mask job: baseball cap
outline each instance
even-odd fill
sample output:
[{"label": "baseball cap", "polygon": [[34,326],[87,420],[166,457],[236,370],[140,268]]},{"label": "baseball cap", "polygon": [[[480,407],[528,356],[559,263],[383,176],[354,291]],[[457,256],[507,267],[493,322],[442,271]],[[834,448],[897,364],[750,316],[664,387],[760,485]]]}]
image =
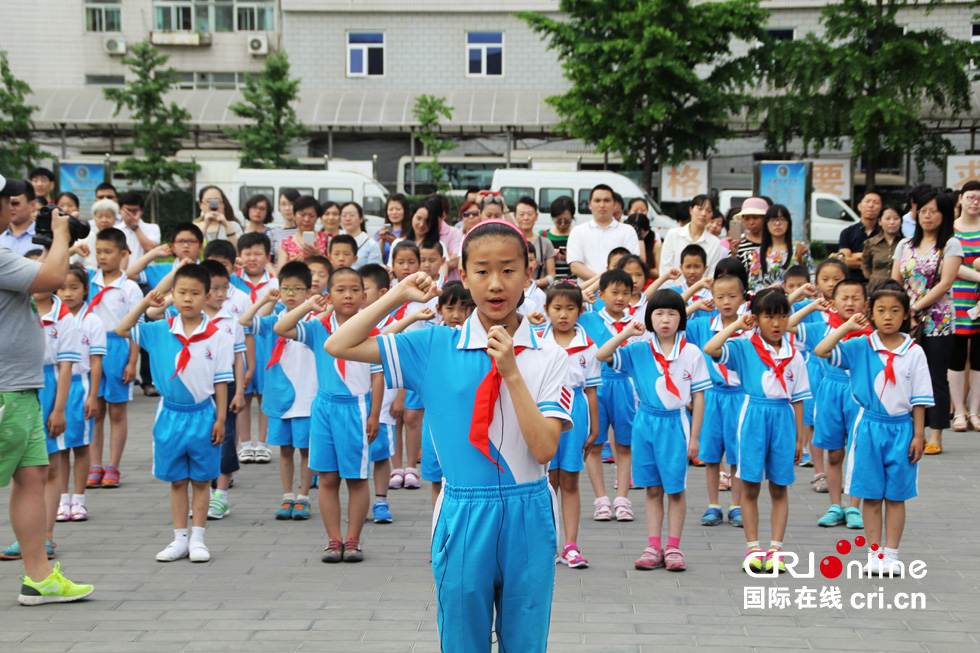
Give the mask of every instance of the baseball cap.
[{"label": "baseball cap", "polygon": [[769,208],[768,202],[764,199],[757,197],[750,197],[743,202],[739,211],[733,218],[738,218],[747,215],[765,215]]},{"label": "baseball cap", "polygon": [[26,194],[27,182],[23,180],[15,179],[7,179],[0,175],[0,197],[11,197]]}]

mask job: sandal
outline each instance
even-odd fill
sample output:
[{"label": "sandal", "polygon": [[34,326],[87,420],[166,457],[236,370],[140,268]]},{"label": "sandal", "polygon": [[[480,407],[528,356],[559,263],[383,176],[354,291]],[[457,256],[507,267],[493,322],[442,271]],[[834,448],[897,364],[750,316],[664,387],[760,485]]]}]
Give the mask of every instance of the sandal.
[{"label": "sandal", "polygon": [[631,502],[628,498],[618,497],[613,501],[613,506],[617,521],[634,521],[634,516]]},{"label": "sandal", "polygon": [[595,507],[594,518],[595,521],[612,521],[612,506],[607,497],[596,498],[594,502]]},{"label": "sandal", "polygon": [[955,415],[952,421],[952,430],[955,432],[965,432],[968,428],[967,415],[963,414]]},{"label": "sandal", "polygon": [[664,553],[661,549],[657,549],[652,547],[647,547],[643,552],[641,556],[634,564],[635,568],[641,570],[652,570],[664,566]]},{"label": "sandal", "polygon": [[402,489],[404,482],[404,469],[396,469],[391,472],[389,480],[389,489]]},{"label": "sandal", "polygon": [[683,554],[678,547],[668,547],[665,552],[664,556],[665,566],[668,571],[684,571],[686,568]]},{"label": "sandal", "polygon": [[980,415],[968,414],[967,418],[971,428],[974,431],[980,431]]},{"label": "sandal", "polygon": [[925,445],[923,453],[926,455],[934,455],[942,453],[943,449],[942,445],[934,442],[930,442]]},{"label": "sandal", "polygon": [[731,479],[729,474],[724,471],[720,472],[719,485],[719,491],[731,491]]}]

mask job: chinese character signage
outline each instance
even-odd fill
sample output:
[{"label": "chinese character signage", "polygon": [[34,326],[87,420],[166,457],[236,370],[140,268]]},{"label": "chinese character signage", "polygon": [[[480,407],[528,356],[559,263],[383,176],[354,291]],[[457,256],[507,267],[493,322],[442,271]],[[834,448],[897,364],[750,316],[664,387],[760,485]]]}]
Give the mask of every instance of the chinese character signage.
[{"label": "chinese character signage", "polygon": [[961,188],[965,182],[972,180],[980,180],[980,156],[974,155],[956,155],[947,157],[946,170],[946,186],[955,190]]},{"label": "chinese character signage", "polygon": [[104,164],[98,163],[60,163],[59,168],[59,177],[58,192],[73,192],[79,199],[80,218],[85,219],[91,218],[91,208],[95,201],[95,188],[105,180],[105,169]]},{"label": "chinese character signage", "polygon": [[792,238],[796,241],[809,240],[809,208],[812,168],[812,162],[790,161],[764,161],[755,164],[753,194],[769,198],[775,204],[781,204],[787,207],[792,218],[793,228]]},{"label": "chinese character signage", "polygon": [[852,196],[852,163],[851,158],[845,159],[817,159],[809,160],[812,164],[812,191],[833,194],[844,200],[850,200]]},{"label": "chinese character signage", "polygon": [[709,161],[687,161],[677,166],[661,167],[660,202],[679,202],[692,199],[696,195],[708,193],[710,188],[709,183]]}]

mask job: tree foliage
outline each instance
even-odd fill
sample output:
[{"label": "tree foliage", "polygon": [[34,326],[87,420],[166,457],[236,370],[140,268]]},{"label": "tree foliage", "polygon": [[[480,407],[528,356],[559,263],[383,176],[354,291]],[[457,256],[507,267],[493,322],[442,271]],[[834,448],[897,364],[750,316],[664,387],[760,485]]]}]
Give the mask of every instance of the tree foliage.
[{"label": "tree foliage", "polygon": [[751,78],[751,71],[733,58],[730,45],[735,39],[764,39],[768,13],[760,7],[758,0],[729,0],[706,2],[687,0],[560,0],[559,9],[567,15],[558,19],[538,13],[518,13],[532,28],[550,39],[550,47],[558,52],[566,77],[573,85],[567,93],[547,98],[562,118],[557,129],[596,146],[600,152],[618,152],[632,165],[643,164],[643,186],[650,190],[654,163],[673,165],[692,155],[703,156],[721,139],[732,136],[728,121],[747,103],[741,89]]},{"label": "tree foliage", "polygon": [[253,121],[252,125],[226,129],[224,133],[240,142],[242,146],[240,161],[242,168],[286,168],[299,166],[298,160],[290,155],[292,143],[307,134],[307,130],[297,117],[293,103],[298,100],[300,80],[289,77],[290,66],[286,53],[281,51],[267,56],[263,73],[257,79],[248,74],[243,91],[244,102],[237,102],[229,107],[235,115]]},{"label": "tree foliage", "polygon": [[441,117],[451,121],[453,108],[446,105],[446,98],[427,95],[419,95],[413,108],[413,113],[419,124],[417,135],[423,144],[425,154],[432,157],[432,161],[423,162],[417,167],[427,170],[433,183],[442,191],[449,188],[445,172],[441,167],[438,161],[439,156],[442,152],[457,147],[453,142],[441,139],[438,129]]},{"label": "tree foliage", "polygon": [[176,187],[196,169],[196,164],[174,161],[173,157],[182,146],[181,140],[190,138],[189,112],[172,101],[168,106],[164,96],[178,80],[178,74],[174,68],[162,68],[170,57],[160,53],[145,40],[132,47],[132,56],[125,57],[122,62],[129,67],[134,77],[122,88],[104,88],[105,97],[116,104],[115,115],[124,107],[130,109],[134,123],[132,127],[134,154],[120,163],[119,168],[127,172],[131,179],[150,188],[154,200],[161,187]]},{"label": "tree foliage", "polygon": [[8,177],[17,177],[25,175],[28,169],[34,166],[37,161],[47,156],[36,143],[32,142],[33,125],[31,117],[38,107],[27,104],[27,97],[32,94],[32,89],[26,82],[15,77],[10,69],[6,51],[0,51],[0,173]]},{"label": "tree foliage", "polygon": [[929,130],[922,118],[923,114],[957,115],[970,109],[970,61],[979,54],[976,45],[951,38],[942,28],[915,29],[915,20],[904,26],[899,21],[899,12],[924,4],[927,12],[944,3],[938,0],[920,3],[915,0],[844,0],[825,4],[820,15],[824,34],[809,33],[803,39],[766,45],[756,49],[751,57],[763,82],[762,94],[753,104],[753,114],[760,117],[770,151],[785,151],[791,138],[802,138],[805,150],[842,147],[844,137],[850,137],[854,156],[865,156],[868,189],[874,188],[878,164],[885,153],[914,153],[920,168],[927,159],[941,166],[943,156],[954,151],[951,143],[938,133]]}]

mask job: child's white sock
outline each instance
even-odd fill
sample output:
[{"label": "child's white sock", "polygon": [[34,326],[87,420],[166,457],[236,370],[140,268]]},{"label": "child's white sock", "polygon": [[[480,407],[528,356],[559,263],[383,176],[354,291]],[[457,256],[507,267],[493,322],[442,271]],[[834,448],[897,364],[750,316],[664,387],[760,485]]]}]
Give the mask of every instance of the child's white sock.
[{"label": "child's white sock", "polygon": [[252,439],[249,444],[250,448],[254,448],[253,449],[257,448],[259,444],[257,439]]},{"label": "child's white sock", "polygon": [[211,495],[215,498],[221,498],[227,495],[227,491],[218,489],[215,489]]},{"label": "child's white sock", "polygon": [[780,541],[771,540],[770,549],[774,549],[781,550],[783,543],[784,542]]},{"label": "child's white sock", "polygon": [[891,557],[897,559],[899,550],[897,549],[890,548],[884,547],[884,555],[887,557]]},{"label": "child's white sock", "polygon": [[174,529],[174,541],[180,543],[187,544],[188,531],[185,527],[184,529]]},{"label": "child's white sock", "polygon": [[297,498],[297,501],[305,501],[309,504],[310,497],[307,495],[298,494],[296,498]]},{"label": "child's white sock", "polygon": [[283,498],[284,501],[295,501],[297,496],[293,493],[284,493]]},{"label": "child's white sock", "polygon": [[71,503],[85,505],[85,494],[73,494],[72,496]]},{"label": "child's white sock", "polygon": [[383,503],[387,504],[387,496],[385,495],[376,495],[375,498],[375,503]]},{"label": "child's white sock", "polygon": [[190,539],[193,542],[203,542],[204,538],[205,531],[205,527],[199,527],[193,526],[191,530],[191,534]]},{"label": "child's white sock", "polygon": [[62,494],[60,498],[60,503],[63,504],[69,504],[70,502],[70,495],[68,494]]},{"label": "child's white sock", "polygon": [[747,548],[750,549],[755,549],[759,548],[759,541],[750,541],[748,542],[747,543]]}]

